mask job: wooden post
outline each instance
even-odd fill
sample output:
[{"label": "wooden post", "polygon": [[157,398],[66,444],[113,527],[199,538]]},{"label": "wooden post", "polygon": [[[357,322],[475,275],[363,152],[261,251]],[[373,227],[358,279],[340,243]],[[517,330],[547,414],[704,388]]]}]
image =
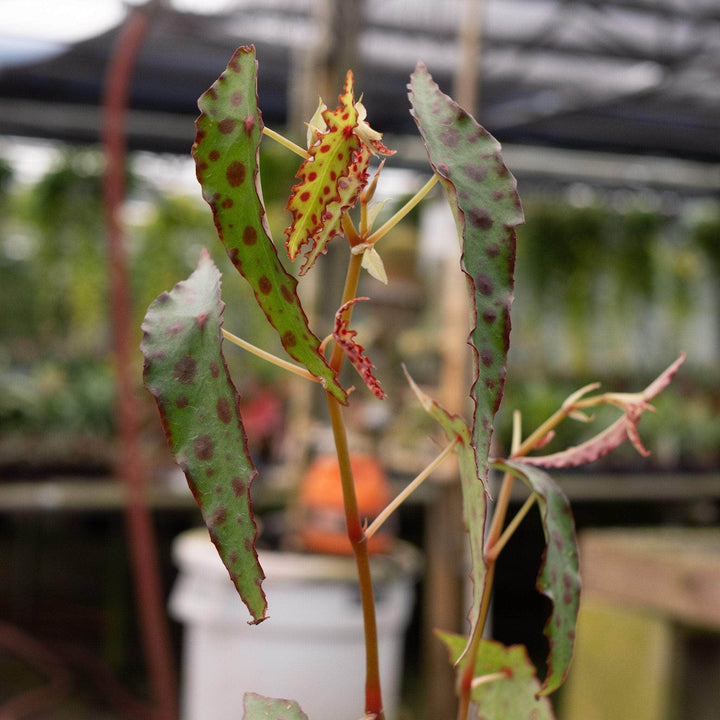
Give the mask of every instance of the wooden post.
[{"label": "wooden post", "polygon": [[[462,496],[456,464],[445,463],[444,485],[440,490],[438,499],[428,513],[425,546],[428,559],[426,578],[427,595],[424,617],[426,644],[425,672],[427,680],[427,718],[449,718],[455,716],[455,671],[449,663],[446,650],[433,635],[434,628],[467,633],[465,621],[466,551],[466,537],[463,525]],[[442,319],[440,401],[448,411],[467,416],[470,373],[469,364],[470,352],[467,342],[469,331],[469,306],[467,285],[456,257],[444,262],[442,278]],[[469,112],[475,111],[479,95],[479,60],[481,25],[481,0],[465,0],[458,33],[459,62],[455,76],[454,89],[455,100]],[[454,236],[454,228],[450,227],[448,232]]]}]

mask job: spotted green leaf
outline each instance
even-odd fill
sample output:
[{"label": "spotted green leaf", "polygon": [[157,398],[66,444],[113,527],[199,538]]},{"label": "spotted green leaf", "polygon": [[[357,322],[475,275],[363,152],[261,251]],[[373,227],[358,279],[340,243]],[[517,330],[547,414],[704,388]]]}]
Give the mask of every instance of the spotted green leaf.
[{"label": "spotted green leaf", "polygon": [[246,693],[244,697],[244,709],[243,720],[308,720],[307,715],[303,712],[295,701],[280,699],[270,698],[253,693]]},{"label": "spotted green leaf", "polygon": [[564,682],[573,655],[580,591],[580,582],[577,545],[572,514],[568,500],[550,476],[542,470],[517,461],[495,461],[492,466],[504,472],[509,472],[529,486],[537,494],[546,543],[546,548],[537,582],[538,590],[552,601],[552,611],[544,630],[549,642],[548,671],[541,691],[543,695],[553,692]]},{"label": "spotted green leaf", "polygon": [[469,615],[470,626],[473,630],[479,619],[487,569],[484,557],[484,536],[486,516],[486,488],[479,474],[471,442],[471,433],[466,423],[462,418],[447,411],[419,388],[406,371],[407,380],[426,411],[439,423],[449,442],[457,439],[456,452],[458,457],[462,491],[465,526],[468,532],[471,556],[471,576],[473,587],[472,603]]},{"label": "spotted green leaf", "polygon": [[411,77],[409,93],[414,118],[425,143],[430,163],[439,177],[453,211],[462,247],[462,268],[467,276],[474,305],[475,323],[470,337],[475,359],[475,377],[471,393],[474,401],[473,440],[479,469],[483,478],[487,476],[487,461],[494,419],[503,395],[510,330],[510,308],[512,299],[516,238],[515,227],[524,220],[515,180],[503,163],[498,142],[465,111],[439,89],[424,66],[420,63]]},{"label": "spotted green leaf", "polygon": [[[471,698],[477,709],[476,717],[486,720],[553,720],[554,716],[548,697],[537,697],[540,687],[534,668],[524,647],[518,645],[506,647],[500,643],[490,640],[481,640],[474,673],[475,685],[472,691]],[[462,636],[449,633],[437,633],[448,649],[452,663],[456,663],[461,658],[467,639]]]},{"label": "spotted green leaf", "polygon": [[[296,174],[300,182],[294,186],[287,207],[293,216],[292,223],[285,231],[287,236],[286,246],[290,259],[294,259],[301,248],[308,242],[312,245],[303,272],[310,267],[319,253],[323,252],[327,241],[340,232],[341,215],[354,205],[363,183],[357,182],[348,183],[350,173],[357,163],[356,153],[361,149],[361,141],[354,132],[359,117],[354,104],[353,83],[353,74],[348,70],[344,92],[339,98],[341,104],[334,110],[324,110],[321,114],[327,130],[317,132],[318,139],[308,149],[309,156],[303,163]],[[346,198],[339,188],[340,183],[345,183],[352,192]],[[367,157],[363,163],[367,168]]]},{"label": "spotted green leaf", "polygon": [[322,379],[328,389],[339,400],[345,404],[347,395],[319,351],[320,341],[309,329],[308,321],[296,292],[297,280],[283,268],[271,238],[262,201],[259,170],[259,147],[263,126],[262,118],[257,106],[256,77],[257,67],[254,48],[242,47],[235,52],[226,69],[198,102],[201,113],[196,122],[197,133],[192,152],[196,163],[196,172],[205,199],[211,207],[218,233],[232,262],[253,288],[256,300],[279,335],[283,346],[290,356],[302,364],[315,376]]},{"label": "spotted green leaf", "polygon": [[350,208],[354,207],[361,191],[366,185],[368,178],[368,166],[371,152],[364,144],[357,152],[353,153],[353,160],[350,165],[347,175],[337,179],[337,196],[332,202],[328,203],[323,213],[326,220],[313,236],[313,244],[306,254],[306,259],[300,271],[300,275],[305,274],[314,263],[318,256],[326,252],[328,243],[333,237],[342,234],[342,217]]},{"label": "spotted green leaf", "polygon": [[222,351],[221,331],[223,304],[220,298],[220,274],[207,253],[203,251],[197,269],[186,281],[178,283],[173,290],[162,294],[150,305],[143,324],[144,383],[158,405],[164,430],[173,455],[183,471],[215,545],[238,591],[256,623],[265,619],[266,601],[261,585],[264,576],[255,549],[257,530],[251,508],[249,489],[256,472],[248,452],[245,434],[238,409],[238,394],[228,373]]}]

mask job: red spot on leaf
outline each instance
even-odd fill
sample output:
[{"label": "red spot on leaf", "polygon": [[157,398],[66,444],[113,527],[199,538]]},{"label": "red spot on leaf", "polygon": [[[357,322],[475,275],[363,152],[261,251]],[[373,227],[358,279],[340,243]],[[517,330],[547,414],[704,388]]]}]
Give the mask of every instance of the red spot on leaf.
[{"label": "red spot on leaf", "polygon": [[470,223],[475,227],[481,230],[488,230],[493,226],[494,222],[488,211],[485,208],[473,207],[468,212]]},{"label": "red spot on leaf", "polygon": [[220,525],[225,523],[227,519],[227,509],[223,506],[219,506],[214,510],[211,521],[213,525]]},{"label": "red spot on leaf", "polygon": [[476,182],[482,182],[487,176],[487,168],[482,165],[466,165],[463,169],[466,176],[472,180]]},{"label": "red spot on leaf", "polygon": [[210,371],[213,378],[217,378],[219,375],[219,367],[217,363],[213,361],[213,362],[210,363]]},{"label": "red spot on leaf", "polygon": [[232,479],[231,485],[233,492],[236,497],[244,496],[247,490],[247,486],[244,480],[237,476]]},{"label": "red spot on leaf", "polygon": [[220,157],[220,152],[216,149],[212,149],[214,150],[211,150],[208,156],[209,160],[214,162],[218,160]]},{"label": "red spot on leaf", "polygon": [[492,295],[494,291],[494,285],[491,279],[488,275],[481,273],[476,277],[475,282],[475,286],[477,291],[482,295],[488,297]]},{"label": "red spot on leaf", "polygon": [[238,187],[244,182],[246,175],[246,169],[244,163],[238,161],[234,161],[226,168],[226,178],[229,184],[233,187]]},{"label": "red spot on leaf", "polygon": [[490,324],[494,323],[497,317],[496,311],[491,308],[487,308],[483,310],[482,315],[483,320],[487,323]]},{"label": "red spot on leaf", "polygon": [[242,241],[246,246],[250,246],[255,244],[257,240],[257,229],[249,225],[244,228],[242,236]]},{"label": "red spot on leaf", "polygon": [[441,133],[440,137],[440,141],[447,147],[453,148],[458,146],[461,138],[460,134],[458,130],[452,127],[445,127]]},{"label": "red spot on leaf", "polygon": [[386,395],[373,373],[374,368],[371,362],[364,354],[364,347],[355,341],[356,331],[349,329],[345,311],[358,301],[369,299],[360,297],[343,304],[336,314],[333,336],[351,363],[359,373],[368,387],[378,399],[384,399]]},{"label": "red spot on leaf", "polygon": [[258,283],[258,287],[261,293],[268,295],[272,290],[272,282],[264,275],[259,278]]},{"label": "red spot on leaf", "polygon": [[236,107],[242,104],[243,96],[241,92],[237,91],[231,95],[230,100],[231,104]]},{"label": "red spot on leaf", "polygon": [[216,404],[216,413],[221,422],[228,425],[232,419],[232,410],[229,401],[224,397],[219,397]]},{"label": "red spot on leaf", "polygon": [[185,356],[177,361],[173,369],[173,375],[174,379],[183,384],[192,384],[195,380],[197,369],[197,362],[192,356]]},{"label": "red spot on leaf", "polygon": [[206,461],[212,459],[214,451],[214,443],[209,435],[203,434],[194,439],[193,445],[193,449],[196,459]]},{"label": "red spot on leaf", "polygon": [[236,123],[234,119],[230,118],[225,118],[218,123],[218,130],[223,134],[229,134],[233,132]]}]

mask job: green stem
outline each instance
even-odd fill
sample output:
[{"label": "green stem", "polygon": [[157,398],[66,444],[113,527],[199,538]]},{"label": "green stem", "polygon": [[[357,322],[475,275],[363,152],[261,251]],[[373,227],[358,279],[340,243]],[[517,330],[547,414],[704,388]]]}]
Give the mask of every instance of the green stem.
[{"label": "green stem", "polygon": [[506,527],[499,538],[487,552],[485,557],[490,561],[495,561],[500,553],[512,536],[537,499],[537,493],[532,493],[526,500],[523,505]]},{"label": "green stem", "polygon": [[369,540],[378,530],[388,518],[424,481],[443,461],[454,449],[460,439],[456,439],[449,443],[445,448],[436,458],[403,489],[386,508],[382,511],[365,531],[365,537]]},{"label": "green stem", "polygon": [[429,181],[416,193],[414,197],[410,200],[382,226],[368,237],[366,242],[373,244],[385,235],[407,215],[428,193],[432,189],[440,177],[435,173]]},{"label": "green stem", "polygon": [[236,345],[276,366],[309,380],[320,382],[320,379],[311,373],[305,368],[278,357],[262,349],[223,329],[222,334],[225,339]]},{"label": "green stem", "polygon": [[561,422],[566,419],[571,409],[568,407],[561,407],[530,435],[511,455],[511,457],[520,457],[526,455],[539,443]]},{"label": "green stem", "polygon": [[263,127],[263,133],[270,138],[274,140],[284,147],[305,159],[309,158],[309,153],[304,149],[283,136],[267,127]]}]

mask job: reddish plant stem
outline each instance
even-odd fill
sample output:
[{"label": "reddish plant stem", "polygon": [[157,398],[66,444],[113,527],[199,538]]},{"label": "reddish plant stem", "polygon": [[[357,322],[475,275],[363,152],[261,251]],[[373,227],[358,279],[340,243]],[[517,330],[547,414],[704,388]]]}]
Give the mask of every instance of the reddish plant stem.
[{"label": "reddish plant stem", "polygon": [[119,463],[118,471],[125,484],[127,495],[125,517],[130,546],[131,564],[145,653],[158,720],[174,720],[177,716],[177,687],[156,551],[156,541],[145,494],[145,471],[140,455],[139,430],[137,420],[139,413],[135,384],[133,380],[131,346],[131,306],[129,274],[122,226],[119,215],[125,193],[124,181],[126,148],[125,123],[131,77],[136,60],[151,24],[153,6],[134,9],[121,31],[108,68],[104,90],[102,136],[106,157],[106,167],[103,189],[104,195],[110,281],[110,299],[118,420],[122,454]]},{"label": "reddish plant stem", "polygon": [[[366,655],[365,700],[365,714],[375,714],[377,720],[384,720],[379,664],[379,659],[375,605],[370,568],[368,548],[360,515],[350,461],[350,456],[341,405],[330,393],[326,392],[327,399],[342,483],[347,533],[355,556],[363,615]],[[351,254],[342,301],[343,304],[355,297],[359,280],[362,257]],[[336,343],[329,364],[337,373],[341,368],[344,358],[341,348]]]}]

